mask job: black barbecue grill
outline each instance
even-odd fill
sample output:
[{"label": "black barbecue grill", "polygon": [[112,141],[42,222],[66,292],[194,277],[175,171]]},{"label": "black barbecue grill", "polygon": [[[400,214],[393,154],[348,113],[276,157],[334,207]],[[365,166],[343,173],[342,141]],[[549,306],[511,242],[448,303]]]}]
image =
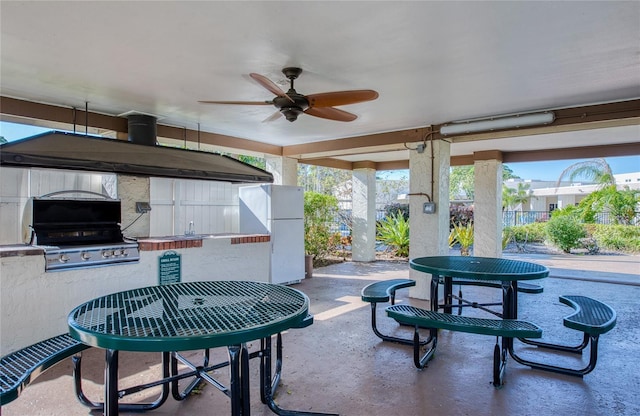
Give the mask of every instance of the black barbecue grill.
[{"label": "black barbecue grill", "polygon": [[109,199],[80,199],[41,197],[30,199],[25,210],[24,222],[29,228],[27,235],[28,243],[43,248],[45,252],[46,266],[47,271],[93,267],[140,261],[138,243],[125,241],[120,227],[121,215],[121,204],[119,200]]}]

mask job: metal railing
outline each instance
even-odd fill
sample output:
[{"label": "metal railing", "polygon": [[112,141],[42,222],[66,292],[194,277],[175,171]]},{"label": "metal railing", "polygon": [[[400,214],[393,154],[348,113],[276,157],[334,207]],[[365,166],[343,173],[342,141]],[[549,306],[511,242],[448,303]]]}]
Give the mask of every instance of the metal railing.
[{"label": "metal railing", "polygon": [[[551,217],[551,212],[547,211],[503,211],[503,227],[523,225],[539,222],[547,222]],[[341,236],[347,236],[351,234],[352,216],[351,210],[344,209],[340,210],[331,228],[332,232],[340,232]],[[609,212],[604,212],[595,214],[595,223],[600,224],[615,224],[615,218]],[[385,210],[376,210],[376,220],[379,221],[385,217]],[[631,224],[632,225],[640,226],[640,212],[636,212],[635,217]]]},{"label": "metal railing", "polygon": [[[503,211],[503,226],[511,226],[524,225],[539,222],[547,222],[551,217],[551,212],[547,211]],[[616,220],[612,214],[608,212],[595,213],[595,224],[615,224]],[[631,221],[631,225],[640,225],[640,212],[636,212],[633,220]]]}]

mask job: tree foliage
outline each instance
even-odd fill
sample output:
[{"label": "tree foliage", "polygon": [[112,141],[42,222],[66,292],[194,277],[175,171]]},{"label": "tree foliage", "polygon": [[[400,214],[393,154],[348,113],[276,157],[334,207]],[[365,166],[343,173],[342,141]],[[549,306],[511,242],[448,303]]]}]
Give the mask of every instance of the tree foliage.
[{"label": "tree foliage", "polygon": [[455,166],[450,169],[450,176],[449,180],[451,197],[455,199],[465,199],[474,200],[474,168],[473,164],[468,166]]},{"label": "tree foliage", "polygon": [[398,194],[408,193],[409,187],[409,180],[407,176],[403,175],[398,179],[389,179],[390,171],[377,172],[376,179],[376,203],[386,205],[391,205],[397,203]]},{"label": "tree foliage", "polygon": [[503,180],[512,179],[521,179],[519,176],[515,175],[513,171],[509,166],[505,165],[503,165],[502,174]]},{"label": "tree foliage", "polygon": [[[450,168],[450,194],[453,199],[466,199],[473,200],[474,198],[475,174],[473,165],[469,165],[465,166],[455,166]],[[503,165],[502,170],[502,175],[503,181],[509,179],[519,179],[518,175],[515,175],[512,169],[506,165]]]},{"label": "tree foliage", "polygon": [[507,187],[506,185],[502,184],[502,202],[503,210],[512,210],[519,205],[526,203],[529,199],[531,194],[530,188],[530,184],[519,182],[516,188]]},{"label": "tree foliage", "polygon": [[609,212],[613,220],[613,224],[631,225],[635,217],[637,208],[640,203],[640,190],[634,190],[630,189],[618,190],[615,185],[609,185],[596,190],[580,201],[578,208],[579,214],[582,220],[587,223],[594,223],[596,219],[596,214],[603,212]]},{"label": "tree foliage", "polygon": [[329,168],[320,166],[310,165],[300,163],[298,166],[298,185],[304,188],[304,190],[319,193],[335,195],[340,199],[351,199],[351,190],[352,172],[348,170]]},{"label": "tree foliage", "polygon": [[252,156],[242,155],[237,155],[237,159],[243,162],[259,168],[264,170],[265,168],[266,170],[266,162],[264,158]]},{"label": "tree foliage", "polygon": [[615,179],[610,165],[602,158],[598,158],[581,162],[575,163],[563,170],[556,183],[556,188],[559,187],[563,179],[567,177],[572,181],[581,178],[595,182],[603,187],[607,185],[615,185]]}]

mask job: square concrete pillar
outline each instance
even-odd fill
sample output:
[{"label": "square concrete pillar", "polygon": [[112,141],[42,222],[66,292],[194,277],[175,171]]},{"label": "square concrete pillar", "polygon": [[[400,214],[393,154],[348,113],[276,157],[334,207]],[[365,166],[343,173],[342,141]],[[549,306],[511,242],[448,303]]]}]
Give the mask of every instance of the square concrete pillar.
[{"label": "square concrete pillar", "polygon": [[279,156],[265,156],[266,166],[266,170],[272,174],[274,178],[273,184],[282,185],[297,186],[297,170],[298,164],[297,159]]},{"label": "square concrete pillar", "polygon": [[[448,245],[449,225],[449,179],[450,157],[450,143],[443,141],[433,141],[433,143],[427,142],[423,152],[411,151],[409,160],[410,172],[410,193],[409,197],[410,221],[410,258],[427,256],[446,255],[449,251]],[[410,289],[410,296],[422,299],[429,299],[431,276],[414,270],[410,270],[410,278],[416,280],[416,286]],[[423,204],[430,201],[436,204],[436,213],[428,214],[423,212]]]},{"label": "square concrete pillar", "polygon": [[492,155],[495,159],[477,160],[483,156],[476,154],[474,165],[475,176],[474,181],[474,234],[473,255],[481,257],[502,257],[502,168],[501,155]]},{"label": "square concrete pillar", "polygon": [[359,167],[359,164],[355,164],[352,177],[352,261],[367,262],[375,261],[376,229],[376,207],[375,203],[376,197],[376,172],[375,168]]},{"label": "square concrete pillar", "polygon": [[150,237],[150,213],[142,214],[136,213],[136,202],[145,202],[150,203],[150,178],[137,176],[125,175],[118,175],[117,180],[117,193],[121,199],[121,218],[122,228],[130,227],[126,230],[125,235],[129,237]]}]

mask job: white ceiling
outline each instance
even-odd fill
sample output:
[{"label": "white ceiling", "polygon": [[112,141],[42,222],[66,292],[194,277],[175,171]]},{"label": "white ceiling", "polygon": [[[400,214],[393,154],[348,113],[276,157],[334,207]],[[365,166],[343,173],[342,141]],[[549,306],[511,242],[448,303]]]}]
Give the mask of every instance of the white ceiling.
[{"label": "white ceiling", "polygon": [[[0,2],[1,33],[1,95],[73,107],[114,115],[132,111],[157,115],[161,123],[228,135],[283,146],[400,130],[464,119],[640,98],[640,1],[568,2],[313,2],[143,2]],[[288,90],[282,67],[299,65],[304,71],[294,87],[303,94],[355,89],[374,89],[381,95],[375,101],[340,107],[359,116],[350,124],[303,115],[292,124],[283,118],[267,123],[261,122],[276,110],[269,106],[201,105],[197,100],[228,100],[261,101],[273,99],[273,95],[248,77],[251,72],[261,73]],[[452,146],[452,154],[463,154],[476,147],[490,149],[559,146],[640,142],[640,126],[609,129],[606,133],[575,132],[568,136],[532,140],[525,138],[467,143]],[[377,160],[408,159],[407,150],[377,155]],[[373,159],[369,154],[345,157],[349,160]]]}]

